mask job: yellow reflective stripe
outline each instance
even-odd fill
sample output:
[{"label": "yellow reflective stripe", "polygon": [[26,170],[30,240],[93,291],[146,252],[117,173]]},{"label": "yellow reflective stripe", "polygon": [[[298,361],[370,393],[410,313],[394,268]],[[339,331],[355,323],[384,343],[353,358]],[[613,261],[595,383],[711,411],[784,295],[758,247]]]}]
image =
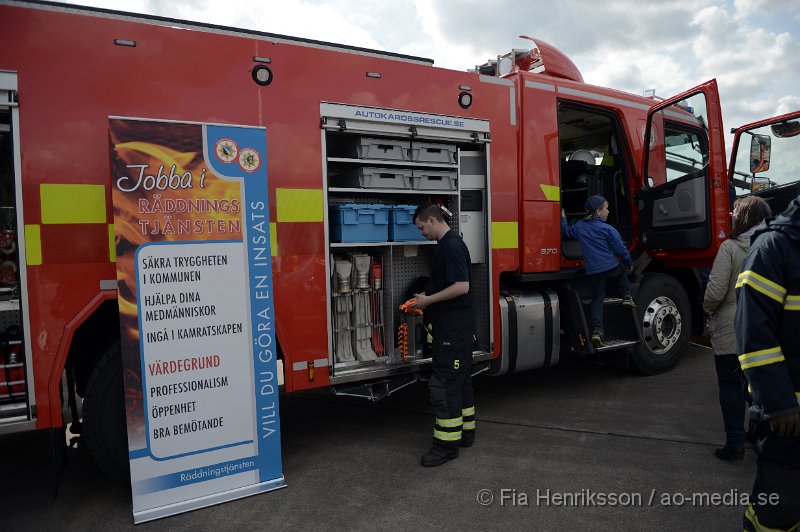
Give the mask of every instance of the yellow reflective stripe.
[{"label": "yellow reflective stripe", "polygon": [[36,224],[32,224],[30,225],[25,225],[25,231],[26,259],[27,265],[42,265],[42,259],[41,236],[40,225]]},{"label": "yellow reflective stripe", "polygon": [[800,403],[800,392],[795,392],[796,397],[797,399],[799,405]]},{"label": "yellow reflective stripe", "polygon": [[108,224],[108,234],[109,256],[109,262],[116,262],[116,249],[115,228],[114,224]]},{"label": "yellow reflective stripe", "polygon": [[492,230],[492,249],[519,249],[518,234],[518,222],[492,222],[491,226]]},{"label": "yellow reflective stripe", "polygon": [[441,427],[446,428],[457,427],[462,425],[463,421],[461,417],[456,418],[444,419],[436,418],[436,424]]},{"label": "yellow reflective stripe", "polygon": [[744,516],[750,523],[754,525],[755,528],[755,525],[756,527],[754,510],[752,504],[750,504],[747,509],[744,515]]},{"label": "yellow reflective stripe", "polygon": [[744,516],[753,526],[756,531],[761,532],[796,532],[798,529],[798,524],[794,525],[790,528],[786,529],[777,529],[768,527],[760,523],[757,515],[756,515],[754,507],[750,504],[745,512]]},{"label": "yellow reflective stripe", "polygon": [[474,421],[468,421],[463,423],[463,430],[474,430],[476,427],[476,422]]},{"label": "yellow reflective stripe", "polygon": [[464,417],[472,415],[475,415],[475,407],[474,406],[464,409],[462,409],[462,416]]},{"label": "yellow reflective stripe", "polygon": [[106,195],[105,186],[101,185],[73,184],[40,184],[41,224],[106,223]]},{"label": "yellow reflective stripe", "polygon": [[784,310],[800,311],[800,296],[787,296],[785,302],[784,306]]},{"label": "yellow reflective stripe", "polygon": [[560,188],[559,186],[540,184],[540,187],[546,199],[550,201],[560,201]]},{"label": "yellow reflective stripe", "polygon": [[461,431],[451,432],[445,432],[434,430],[434,438],[445,441],[457,441],[461,439]]},{"label": "yellow reflective stripe", "polygon": [[746,285],[750,286],[757,291],[783,304],[787,290],[776,283],[750,270],[741,273],[737,278],[736,289]]},{"label": "yellow reflective stripe", "polygon": [[779,362],[786,360],[779,346],[754,352],[742,354],[738,357],[742,369],[746,369]]},{"label": "yellow reflective stripe", "polygon": [[282,189],[276,189],[276,200],[277,222],[323,222],[323,191],[320,189]]},{"label": "yellow reflective stripe", "polygon": [[271,256],[278,256],[277,228],[277,224],[273,222],[269,224],[270,240]]}]

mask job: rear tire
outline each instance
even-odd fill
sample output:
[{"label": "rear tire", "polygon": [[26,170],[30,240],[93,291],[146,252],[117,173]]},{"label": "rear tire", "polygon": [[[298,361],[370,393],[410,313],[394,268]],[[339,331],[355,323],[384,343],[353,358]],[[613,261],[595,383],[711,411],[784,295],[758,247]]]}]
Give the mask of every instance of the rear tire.
[{"label": "rear tire", "polygon": [[686,292],[680,283],[673,277],[665,274],[646,274],[636,296],[638,326],[641,328],[643,343],[634,347],[631,359],[634,369],[641,374],[651,375],[671,370],[679,361],[681,351],[690,338],[692,319],[691,307]]},{"label": "rear tire", "polygon": [[115,342],[97,362],[87,382],[83,405],[83,439],[93,461],[102,472],[112,479],[119,482],[128,482],[130,478],[128,455],[128,443],[122,373],[122,364],[119,342]]}]

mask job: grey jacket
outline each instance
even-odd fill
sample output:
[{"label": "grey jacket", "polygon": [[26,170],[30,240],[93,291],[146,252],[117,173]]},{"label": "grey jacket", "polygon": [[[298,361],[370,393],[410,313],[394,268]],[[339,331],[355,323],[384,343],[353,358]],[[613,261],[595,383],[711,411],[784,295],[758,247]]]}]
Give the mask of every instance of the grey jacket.
[{"label": "grey jacket", "polygon": [[734,318],[736,307],[735,285],[750,244],[749,236],[741,235],[736,238],[725,240],[720,247],[714,261],[704,296],[703,309],[712,315],[709,324],[709,329],[713,351],[715,355],[729,354],[737,354],[737,346],[734,331]]}]

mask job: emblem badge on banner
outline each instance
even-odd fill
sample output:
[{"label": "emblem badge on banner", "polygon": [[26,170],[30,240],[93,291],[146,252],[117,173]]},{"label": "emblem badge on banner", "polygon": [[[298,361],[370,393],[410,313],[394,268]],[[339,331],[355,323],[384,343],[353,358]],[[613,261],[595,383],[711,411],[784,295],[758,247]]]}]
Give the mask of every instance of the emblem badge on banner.
[{"label": "emblem badge on banner", "polygon": [[117,118],[110,118],[111,170],[116,252],[123,366],[134,521],[138,523],[286,486],[281,463],[277,368],[269,221],[266,131],[262,128]]}]

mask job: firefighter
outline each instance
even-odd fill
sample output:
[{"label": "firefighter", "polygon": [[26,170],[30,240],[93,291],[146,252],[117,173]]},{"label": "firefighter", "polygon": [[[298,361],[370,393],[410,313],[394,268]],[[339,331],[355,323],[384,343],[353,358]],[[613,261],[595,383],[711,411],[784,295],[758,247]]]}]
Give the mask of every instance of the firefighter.
[{"label": "firefighter", "polygon": [[758,425],[757,470],[749,504],[743,519],[744,530],[795,530],[800,524],[800,390],[800,301],[800,196],[792,201],[786,210],[754,233],[753,243],[744,261],[736,284],[737,302],[734,324],[740,363],[752,389],[754,404],[762,412]]},{"label": "firefighter", "polygon": [[450,212],[435,204],[422,204],[414,213],[413,221],[424,237],[438,242],[432,259],[432,275],[424,293],[417,293],[410,308],[424,308],[431,326],[432,340],[432,373],[429,383],[430,398],[436,416],[432,448],[421,458],[421,464],[426,467],[438,466],[458,456],[459,447],[469,447],[475,442],[475,414],[471,374],[473,326],[473,317],[470,287],[470,258],[468,249],[458,232],[450,228],[444,216]]}]

